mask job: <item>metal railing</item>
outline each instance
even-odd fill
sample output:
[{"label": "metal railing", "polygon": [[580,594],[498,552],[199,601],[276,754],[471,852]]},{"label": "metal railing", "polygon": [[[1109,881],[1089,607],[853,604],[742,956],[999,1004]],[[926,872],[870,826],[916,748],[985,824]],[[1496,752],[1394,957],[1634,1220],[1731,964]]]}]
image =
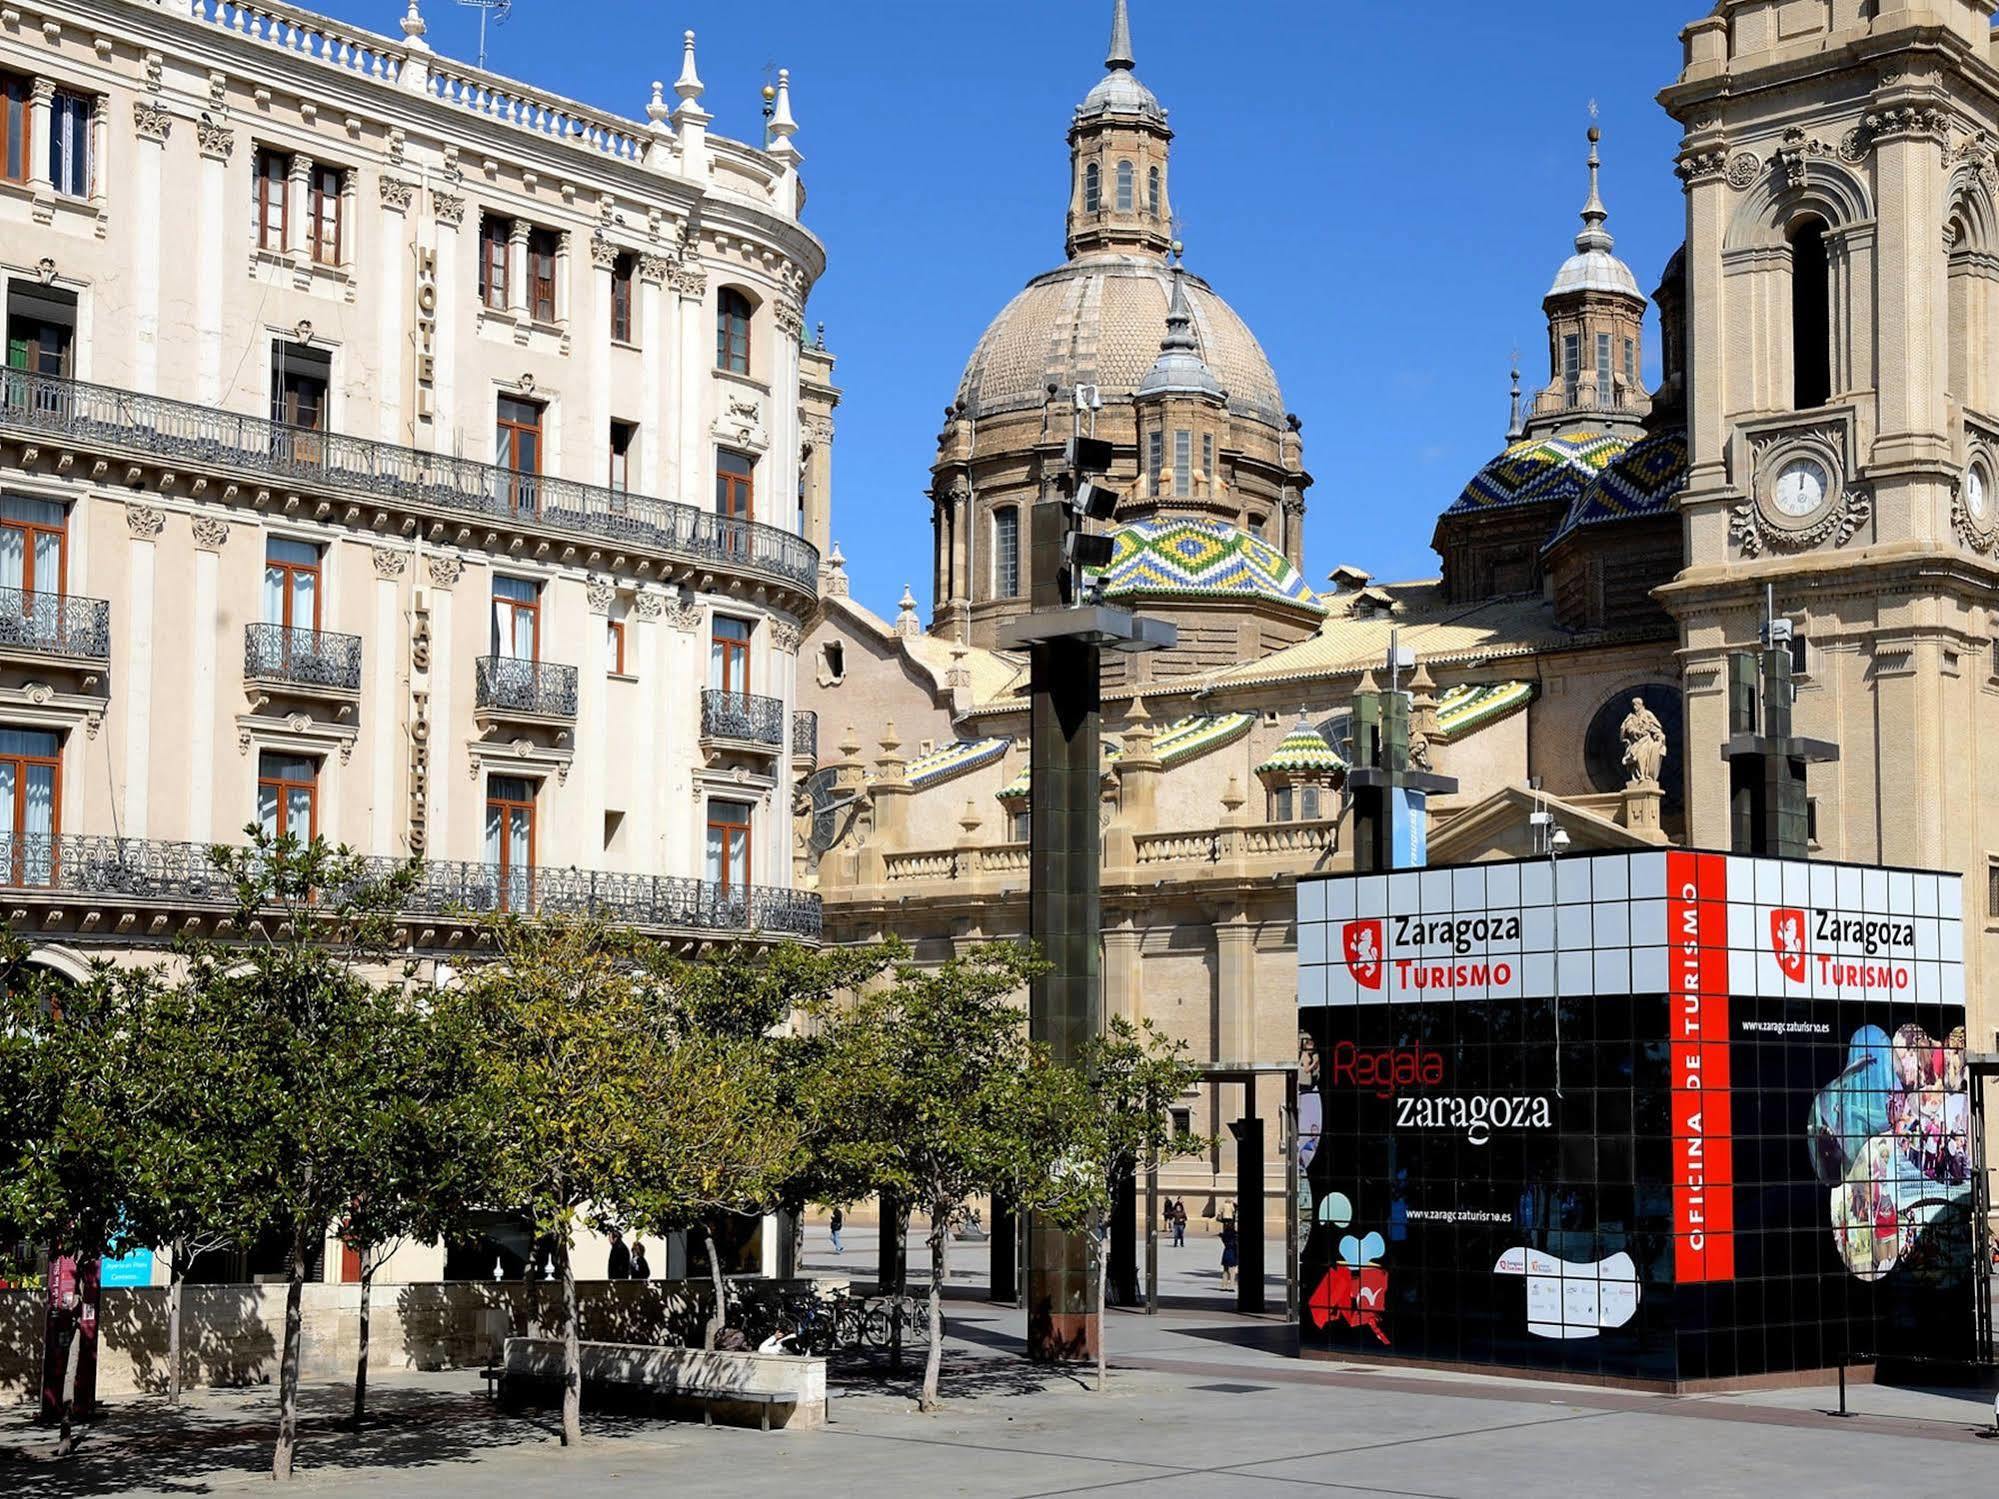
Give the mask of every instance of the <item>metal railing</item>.
[{"label": "metal railing", "polygon": [[[417,865],[417,882],[400,906],[405,915],[438,917],[505,911],[541,916],[594,915],[629,926],[783,934],[816,939],[822,932],[822,905],[818,894],[764,886],[720,885],[710,881],[542,866],[504,868],[497,864],[426,860]],[[0,835],[0,887],[227,909],[236,901],[234,885],[214,865],[212,844],[76,835]],[[363,861],[361,879],[378,882],[407,866],[405,861],[372,857]]]},{"label": "metal railing", "polygon": [[666,500],[342,434],[311,432],[252,416],[16,369],[0,370],[0,430],[58,436],[178,463],[239,471],[261,481],[273,479],[583,533],[695,561],[716,562],[769,574],[815,592],[819,558],[809,541],[779,528]]},{"label": "metal railing", "polygon": [[702,694],[701,734],[703,738],[728,739],[781,748],[785,741],[785,708],[781,700],[734,692],[724,689],[704,688]]},{"label": "metal railing", "polygon": [[811,760],[816,764],[818,756],[818,718],[816,712],[809,710],[801,710],[793,713],[791,746],[793,755],[798,758]]},{"label": "metal railing", "polygon": [[572,666],[522,658],[504,657],[478,657],[475,708],[541,716],[573,718],[577,715],[577,669]]},{"label": "metal railing", "polygon": [[359,636],[261,623],[246,626],[244,675],[251,679],[354,693],[360,689],[362,642]]},{"label": "metal railing", "polygon": [[110,652],[109,603],[104,600],[0,587],[0,648],[51,656],[108,661]]}]

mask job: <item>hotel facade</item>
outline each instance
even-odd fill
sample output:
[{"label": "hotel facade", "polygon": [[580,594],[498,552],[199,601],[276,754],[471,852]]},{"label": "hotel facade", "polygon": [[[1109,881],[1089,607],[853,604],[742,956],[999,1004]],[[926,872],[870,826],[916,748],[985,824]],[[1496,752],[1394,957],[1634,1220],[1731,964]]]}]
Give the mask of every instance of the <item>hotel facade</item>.
[{"label": "hotel facade", "polygon": [[831,444],[831,355],[805,336],[804,305],[825,254],[805,227],[788,74],[765,95],[756,146],[710,133],[692,32],[681,41],[678,77],[625,118],[435,55],[415,0],[389,37],[280,5],[82,0],[0,6],[0,260],[8,355],[0,386],[0,876],[7,917],[49,967],[79,975],[92,957],[142,961],[180,932],[214,930],[230,907],[206,851],[253,826],[325,837],[381,861],[425,861],[403,940],[435,958],[472,943],[465,910],[597,910],[674,939],[819,937],[819,897],[792,889],[792,785],[816,754],[813,719],[796,711],[796,650],[817,599]]}]

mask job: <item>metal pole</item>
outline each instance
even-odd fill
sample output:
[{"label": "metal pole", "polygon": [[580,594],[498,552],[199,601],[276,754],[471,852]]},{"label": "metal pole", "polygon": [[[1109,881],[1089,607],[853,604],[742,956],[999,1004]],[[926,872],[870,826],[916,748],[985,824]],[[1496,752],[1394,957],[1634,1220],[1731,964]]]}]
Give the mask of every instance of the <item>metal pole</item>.
[{"label": "metal pole", "polygon": [[1158,1167],[1156,1158],[1148,1163],[1146,1175],[1146,1217],[1147,1225],[1145,1310],[1148,1315],[1156,1315],[1158,1310],[1159,1276],[1159,1249],[1158,1236],[1159,1214],[1158,1185]]}]

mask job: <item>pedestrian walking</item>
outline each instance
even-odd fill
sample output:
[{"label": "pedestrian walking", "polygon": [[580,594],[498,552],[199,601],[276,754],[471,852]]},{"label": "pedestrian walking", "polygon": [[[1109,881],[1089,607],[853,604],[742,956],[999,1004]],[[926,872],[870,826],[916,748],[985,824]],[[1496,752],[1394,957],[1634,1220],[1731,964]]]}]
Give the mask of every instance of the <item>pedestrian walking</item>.
[{"label": "pedestrian walking", "polygon": [[833,1249],[836,1254],[844,1254],[844,1249],[840,1237],[844,1224],[843,1211],[836,1205],[832,1212],[829,1225],[831,1241]]},{"label": "pedestrian walking", "polygon": [[1221,1259],[1221,1284],[1227,1287],[1236,1285],[1236,1271],[1239,1260],[1238,1247],[1239,1237],[1233,1216],[1223,1217],[1221,1230],[1222,1254]]},{"label": "pedestrian walking", "polygon": [[642,1241],[635,1241],[632,1250],[630,1272],[630,1278],[639,1281],[650,1280],[650,1267],[646,1257]]},{"label": "pedestrian walking", "polygon": [[1188,1220],[1184,1200],[1176,1200],[1173,1205],[1172,1220],[1172,1247],[1184,1247]]},{"label": "pedestrian walking", "polygon": [[611,1280],[626,1280],[632,1277],[632,1255],[630,1249],[623,1241],[621,1231],[613,1227],[610,1231],[610,1246],[608,1258],[607,1277]]}]

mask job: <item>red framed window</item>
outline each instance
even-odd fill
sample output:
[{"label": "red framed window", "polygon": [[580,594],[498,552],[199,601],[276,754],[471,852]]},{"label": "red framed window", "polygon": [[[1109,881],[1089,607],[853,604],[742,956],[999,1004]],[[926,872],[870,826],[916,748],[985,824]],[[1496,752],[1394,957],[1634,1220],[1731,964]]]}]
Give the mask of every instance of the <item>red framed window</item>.
[{"label": "red framed window", "polygon": [[752,855],[751,851],[752,809],[748,804],[712,799],[708,804],[707,835],[707,876],[719,894],[729,898],[746,897],[752,878]]},{"label": "red framed window", "polygon": [[629,344],[634,342],[633,301],[635,258],[629,253],[619,253],[613,263],[611,277],[610,337],[615,341]]},{"label": "red framed window", "polygon": [[317,835],[317,787],[318,763],[314,758],[263,751],[259,758],[258,817],[262,831],[273,838],[289,835],[306,844]]},{"label": "red framed window", "polygon": [[553,322],[557,315],[557,263],[560,240],[555,231],[537,228],[530,231],[528,249],[530,315],[536,321]]},{"label": "red framed window", "polygon": [[0,167],[4,168],[5,181],[26,183],[31,173],[32,84],[29,79],[11,73],[0,75]]},{"label": "red framed window", "polygon": [[310,212],[308,240],[312,260],[318,264],[336,266],[342,263],[342,194],[344,173],[337,167],[314,164],[309,175]]},{"label": "red framed window", "polygon": [[265,622],[291,630],[317,631],[320,627],[321,591],[321,552],[315,544],[272,536],[267,542],[265,581]]},{"label": "red framed window", "polygon": [[60,737],[53,731],[0,728],[0,847],[0,876],[14,886],[45,886],[52,883],[57,867],[57,839],[61,821]]},{"label": "red framed window", "polygon": [[496,310],[505,310],[508,304],[509,288],[509,249],[513,225],[509,220],[488,215],[482,217],[480,229],[479,289],[481,299],[487,307]]},{"label": "red framed window", "polygon": [[743,619],[718,614],[713,617],[711,628],[711,687],[721,691],[742,695],[749,693],[751,623]]},{"label": "red framed window", "polygon": [[0,499],[0,587],[20,590],[21,594],[61,596],[66,592],[67,534],[67,507],[54,501],[8,496]]},{"label": "red framed window", "polygon": [[542,452],[542,423],[544,408],[538,403],[503,396],[498,399],[496,414],[496,465],[511,472],[506,481],[509,506],[517,512],[532,512],[538,507],[537,488],[532,479],[539,475]]},{"label": "red framed window", "polygon": [[723,288],[718,295],[716,322],[716,369],[742,375],[750,374],[750,331],[753,309],[746,295],[734,288]]},{"label": "red framed window", "polygon": [[260,148],[254,158],[254,225],[259,250],[282,252],[286,246],[287,220],[287,196],[291,157],[287,154]]},{"label": "red framed window", "polygon": [[610,674],[622,676],[627,674],[626,657],[626,634],[624,621],[610,620],[607,624],[607,661]]},{"label": "red framed window", "polygon": [[501,576],[493,578],[493,654],[497,657],[534,661],[539,660],[539,626],[540,618],[539,585],[532,580]]},{"label": "red framed window", "polygon": [[716,454],[716,513],[726,518],[748,521],[754,517],[755,463],[749,456],[722,448]]},{"label": "red framed window", "polygon": [[529,911],[533,909],[533,876],[536,854],[536,782],[524,777],[490,776],[487,785],[486,820],[486,861],[497,877],[497,899],[500,910]]}]

